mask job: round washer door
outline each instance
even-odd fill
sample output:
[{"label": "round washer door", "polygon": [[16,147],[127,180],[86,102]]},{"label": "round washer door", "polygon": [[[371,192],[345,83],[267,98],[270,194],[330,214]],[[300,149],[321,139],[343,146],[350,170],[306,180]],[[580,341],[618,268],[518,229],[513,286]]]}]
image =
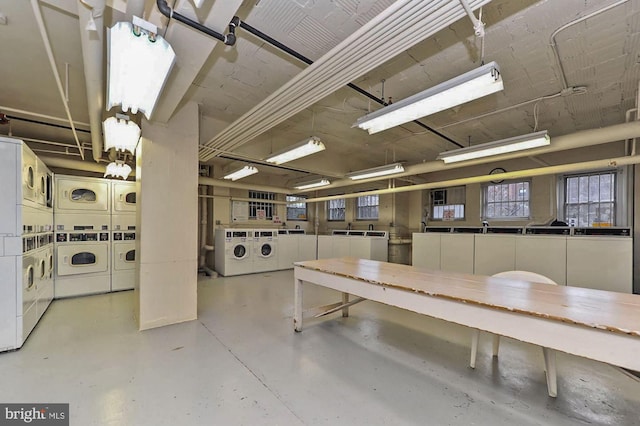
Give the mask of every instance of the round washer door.
[{"label": "round washer door", "polygon": [[246,247],[242,244],[237,244],[233,249],[233,254],[235,259],[242,259],[246,257],[247,256],[247,252]]},{"label": "round washer door", "polygon": [[273,249],[270,243],[265,243],[261,245],[260,250],[260,254],[261,256],[266,258],[271,256],[273,252]]}]

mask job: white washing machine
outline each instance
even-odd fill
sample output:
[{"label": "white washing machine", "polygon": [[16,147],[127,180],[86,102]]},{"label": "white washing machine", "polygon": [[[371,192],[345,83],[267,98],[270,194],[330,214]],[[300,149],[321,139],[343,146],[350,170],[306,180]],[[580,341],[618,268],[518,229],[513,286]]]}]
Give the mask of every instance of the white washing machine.
[{"label": "white washing machine", "polygon": [[136,183],[127,181],[112,181],[112,214],[120,214],[124,213],[135,214],[136,210],[137,195],[136,194]]},{"label": "white washing machine", "polygon": [[253,273],[253,230],[233,229],[217,229],[215,235],[215,269],[221,276],[229,276]]},{"label": "white washing machine", "polygon": [[55,298],[59,298],[109,292],[111,287],[110,255],[111,251],[110,236],[108,231],[72,231],[70,232],[57,232],[55,246]]},{"label": "white washing machine", "polygon": [[112,231],[112,248],[111,291],[131,290],[135,287],[136,267],[136,235],[135,231]]},{"label": "white washing machine", "polygon": [[83,214],[91,212],[109,215],[111,212],[110,198],[111,192],[111,181],[105,179],[81,177],[61,175],[55,175],[55,187],[54,214],[65,213],[79,213]]},{"label": "white washing machine", "polygon": [[253,272],[265,272],[278,270],[278,230],[254,230],[254,238],[253,247],[254,251],[253,266]]},{"label": "white washing machine", "polygon": [[[36,303],[37,297],[37,285],[38,255],[37,250],[34,250],[22,256],[22,286],[21,299],[22,303],[18,307],[17,335],[20,346],[26,339],[37,323],[38,319]],[[20,322],[20,315],[22,319]]]}]

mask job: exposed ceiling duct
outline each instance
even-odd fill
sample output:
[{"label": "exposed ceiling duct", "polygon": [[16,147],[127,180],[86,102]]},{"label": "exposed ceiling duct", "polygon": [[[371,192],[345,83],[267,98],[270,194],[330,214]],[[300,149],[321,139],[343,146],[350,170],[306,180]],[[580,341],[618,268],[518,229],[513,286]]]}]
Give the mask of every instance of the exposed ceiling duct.
[{"label": "exposed ceiling duct", "polygon": [[[551,138],[551,145],[539,148],[505,154],[457,163],[445,164],[441,161],[431,161],[405,167],[405,171],[392,177],[397,178],[415,175],[449,170],[457,168],[508,160],[585,147],[640,137],[640,121],[635,121],[602,128],[586,130],[566,135]],[[331,185],[322,189],[326,189],[348,186],[355,184],[351,179],[346,178],[332,181]],[[389,179],[384,177],[363,180],[358,183],[372,182]],[[309,191],[294,191],[298,193]]]},{"label": "exposed ceiling duct", "polygon": [[102,127],[102,115],[105,106],[103,92],[104,81],[103,72],[103,47],[104,29],[103,16],[105,5],[105,0],[78,0],[79,31],[82,49],[89,119],[91,132],[92,150],[93,159],[98,163],[102,157],[103,148]]},{"label": "exposed ceiling duct", "polygon": [[[640,155],[630,156],[598,160],[544,167],[508,172],[500,174],[500,179],[520,179],[529,177],[549,175],[575,172],[593,169],[602,169],[618,167],[637,164],[640,164]],[[432,182],[422,184],[399,187],[370,191],[312,198],[306,200],[307,203],[321,202],[335,199],[354,198],[362,196],[379,194],[388,194],[457,186],[462,186],[477,183],[489,182],[496,179],[494,175],[483,175],[444,181]]]},{"label": "exposed ceiling duct", "polygon": [[[365,73],[378,66],[465,16],[466,12],[460,2],[447,0],[424,2],[402,0],[396,2],[333,48],[325,55],[254,107],[201,147],[199,153],[201,160],[206,161],[217,155],[217,150],[232,150],[246,143],[320,100]],[[489,3],[489,0],[476,0],[468,3],[473,10]]]}]

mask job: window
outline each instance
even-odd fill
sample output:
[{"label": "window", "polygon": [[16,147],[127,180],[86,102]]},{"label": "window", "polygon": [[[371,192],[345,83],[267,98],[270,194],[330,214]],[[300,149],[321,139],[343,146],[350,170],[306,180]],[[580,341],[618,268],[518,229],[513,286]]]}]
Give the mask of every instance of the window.
[{"label": "window", "polygon": [[483,218],[490,219],[528,219],[530,215],[530,181],[519,181],[517,182],[485,185],[484,190],[484,201]]},{"label": "window", "polygon": [[249,191],[249,198],[255,200],[249,201],[249,219],[271,220],[273,218],[274,208],[274,203],[263,201],[255,201],[258,200],[275,200],[275,193],[256,191]]},{"label": "window", "polygon": [[345,221],[345,217],[346,199],[335,199],[333,200],[329,200],[327,205],[328,207],[328,221]]},{"label": "window", "polygon": [[307,220],[307,212],[306,197],[304,196],[287,195],[286,198],[287,203],[286,208],[286,216],[287,220]]},{"label": "window", "polygon": [[433,220],[464,220],[465,216],[465,206],[466,188],[463,186],[444,189],[435,189],[430,191],[430,218]]},{"label": "window", "polygon": [[377,220],[379,212],[379,195],[373,195],[361,196],[357,198],[356,219],[359,220]]},{"label": "window", "polygon": [[564,216],[567,223],[577,226],[614,226],[616,222],[616,171],[566,176],[564,180]]}]

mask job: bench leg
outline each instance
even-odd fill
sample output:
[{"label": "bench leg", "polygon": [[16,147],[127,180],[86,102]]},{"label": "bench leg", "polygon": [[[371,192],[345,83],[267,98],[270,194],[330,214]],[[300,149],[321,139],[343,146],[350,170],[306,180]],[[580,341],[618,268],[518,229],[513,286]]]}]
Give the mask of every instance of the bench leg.
[{"label": "bench leg", "polygon": [[493,357],[497,357],[498,356],[500,341],[500,336],[494,334],[493,337]]},{"label": "bench leg", "polygon": [[556,355],[554,350],[544,347],[542,348],[545,361],[546,378],[549,396],[553,397],[557,397],[557,386],[556,363]]},{"label": "bench leg", "polygon": [[470,363],[470,367],[475,369],[477,351],[478,347],[479,340],[480,330],[475,329],[474,331],[473,329],[472,341],[471,350]]},{"label": "bench leg", "polygon": [[[344,293],[343,291],[342,296],[342,304],[347,304],[349,301],[349,293]],[[342,308],[342,317],[348,317],[349,315],[349,306]]]},{"label": "bench leg", "polygon": [[294,314],[293,318],[294,326],[294,331],[298,332],[302,331],[303,311],[303,281],[295,278],[294,285]]}]

